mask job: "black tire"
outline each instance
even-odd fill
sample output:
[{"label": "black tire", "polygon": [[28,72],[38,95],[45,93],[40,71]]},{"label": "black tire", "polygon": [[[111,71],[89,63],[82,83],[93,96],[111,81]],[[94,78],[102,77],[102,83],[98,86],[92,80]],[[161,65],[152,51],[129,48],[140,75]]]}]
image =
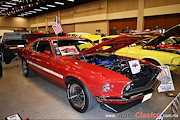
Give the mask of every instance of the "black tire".
[{"label": "black tire", "polygon": [[5,64],[10,64],[12,60],[16,57],[15,54],[16,53],[9,49],[4,49],[3,51],[3,55],[4,59],[3,57]]},{"label": "black tire", "polygon": [[31,77],[35,74],[34,73],[28,65],[27,61],[24,59],[22,59],[22,71],[24,76],[27,77]]},{"label": "black tire", "polygon": [[77,111],[81,113],[83,113],[91,110],[95,107],[96,103],[97,103],[95,99],[90,92],[86,86],[82,83],[78,81],[73,81],[69,83],[68,84],[67,95],[70,105]]}]

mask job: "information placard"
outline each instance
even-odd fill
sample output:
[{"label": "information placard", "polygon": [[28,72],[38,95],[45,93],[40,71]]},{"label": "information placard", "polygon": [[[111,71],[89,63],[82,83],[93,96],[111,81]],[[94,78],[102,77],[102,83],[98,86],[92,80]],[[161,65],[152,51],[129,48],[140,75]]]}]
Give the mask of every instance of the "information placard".
[{"label": "information placard", "polygon": [[129,63],[132,74],[136,74],[140,72],[141,68],[140,64],[138,60],[132,60],[130,61],[129,62]]},{"label": "information placard", "polygon": [[159,66],[159,67],[162,71],[161,72],[158,76],[157,79],[161,81],[161,83],[158,88],[158,92],[172,91],[176,90],[174,88],[174,86],[171,75],[170,71],[168,66]]}]

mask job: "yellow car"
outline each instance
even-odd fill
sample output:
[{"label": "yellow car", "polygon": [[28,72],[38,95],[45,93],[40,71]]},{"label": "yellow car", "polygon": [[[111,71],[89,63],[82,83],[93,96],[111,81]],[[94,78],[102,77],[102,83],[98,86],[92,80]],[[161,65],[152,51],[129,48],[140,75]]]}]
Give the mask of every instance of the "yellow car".
[{"label": "yellow car", "polygon": [[100,38],[102,39],[99,39],[99,43],[103,42],[112,38],[118,37],[120,35],[111,35],[109,36],[105,36]]},{"label": "yellow car", "polygon": [[160,51],[148,49],[148,47],[138,46],[127,46],[129,47],[125,47],[120,49],[115,52],[116,55],[120,55],[125,56],[132,57],[145,60],[149,61],[158,66],[162,66],[166,65],[169,66],[170,70],[172,71],[178,69],[180,69],[180,55],[168,52],[162,51]]},{"label": "yellow car", "polygon": [[[160,51],[151,49],[150,50],[148,46],[142,46],[135,44],[131,44],[133,45],[130,45],[126,47],[120,49],[114,52],[114,54],[124,56],[131,57],[135,58],[149,61],[158,66],[162,66],[166,65],[169,66],[170,70],[172,71],[178,69],[180,69],[180,55],[173,53],[162,51]],[[101,38],[101,40],[99,40],[100,43],[104,41],[112,38],[117,37],[117,35],[112,35],[114,36],[106,36]],[[106,46],[104,47],[102,48],[104,49],[108,49],[112,46]]]},{"label": "yellow car", "polygon": [[162,42],[163,41],[170,37],[174,35],[180,35],[180,25],[176,25],[178,26],[173,27],[165,32],[163,35],[159,35],[159,36],[153,39],[146,44],[142,46],[138,45],[131,45],[127,47],[125,47],[116,51],[115,54],[120,55],[131,57],[132,57],[149,61],[153,63],[158,66],[162,66],[166,65],[169,66],[170,70],[172,71],[178,69],[180,69],[180,54],[177,53],[177,54],[170,51],[165,51],[162,49],[154,49],[151,47],[149,46],[155,45]]},{"label": "yellow car", "polygon": [[99,35],[81,35],[81,38],[86,38],[90,40],[95,44],[98,44],[99,42],[100,39],[101,41],[101,36]]}]

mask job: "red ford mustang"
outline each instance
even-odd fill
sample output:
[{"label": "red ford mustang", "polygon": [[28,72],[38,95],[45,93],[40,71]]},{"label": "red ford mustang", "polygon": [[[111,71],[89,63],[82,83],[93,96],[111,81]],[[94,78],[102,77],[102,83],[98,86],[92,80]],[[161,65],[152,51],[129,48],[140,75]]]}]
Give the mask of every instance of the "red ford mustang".
[{"label": "red ford mustang", "polygon": [[[109,111],[115,112],[119,112],[127,109],[150,98],[154,89],[153,85],[154,86],[157,82],[157,76],[161,70],[149,62],[132,58],[114,55],[113,52],[123,47],[139,41],[146,38],[140,37],[135,37],[128,35],[123,35],[111,39],[85,50],[83,49],[89,46],[91,41],[87,39],[74,37],[48,37],[40,38],[35,41],[27,46],[18,50],[19,55],[22,60],[22,66],[23,74],[27,77],[32,76],[34,72],[57,84],[62,87],[67,89],[67,97],[72,107],[76,110],[82,113],[91,110],[95,107],[96,103],[99,102],[102,108]],[[65,52],[63,50],[64,48],[73,49],[73,51],[69,51]],[[105,50],[104,45],[106,48]]]}]

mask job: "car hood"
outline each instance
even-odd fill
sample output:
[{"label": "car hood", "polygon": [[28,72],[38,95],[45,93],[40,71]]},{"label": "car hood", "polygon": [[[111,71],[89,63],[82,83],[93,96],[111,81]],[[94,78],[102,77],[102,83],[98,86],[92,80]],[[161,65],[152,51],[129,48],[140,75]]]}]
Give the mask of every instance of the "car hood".
[{"label": "car hood", "polygon": [[158,45],[162,42],[166,40],[168,38],[175,35],[180,35],[180,24],[179,24],[175,26],[166,31],[164,34],[160,35],[154,39],[151,40],[151,41],[144,45],[145,46],[154,46]]},{"label": "car hood", "polygon": [[[113,52],[114,52],[119,49],[129,45],[140,41],[148,38],[149,37],[144,37],[141,35],[136,35],[131,34],[127,35],[121,35],[117,37],[107,40],[103,42],[88,49],[81,52],[77,55],[76,56],[82,55],[83,54],[96,53]],[[104,46],[108,47],[107,49],[103,48]]]}]

